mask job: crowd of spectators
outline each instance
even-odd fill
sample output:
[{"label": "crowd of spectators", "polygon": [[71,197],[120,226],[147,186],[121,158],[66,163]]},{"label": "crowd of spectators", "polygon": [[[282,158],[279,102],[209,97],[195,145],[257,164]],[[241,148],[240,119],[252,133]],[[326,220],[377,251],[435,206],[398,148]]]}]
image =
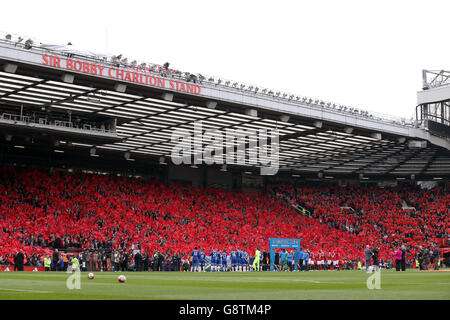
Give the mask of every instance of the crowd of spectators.
[{"label": "crowd of spectators", "polygon": [[[52,268],[66,268],[62,251],[80,253],[81,268],[87,270],[181,270],[194,246],[199,246],[208,252],[214,247],[229,252],[237,247],[253,253],[256,247],[268,252],[268,238],[301,238],[303,247],[309,251],[310,259],[314,261],[324,258],[355,263],[363,258],[363,251],[366,243],[380,243],[379,257],[385,261],[393,258],[395,248],[405,243],[412,258],[418,245],[427,245],[448,227],[449,195],[440,189],[430,191],[401,189],[397,191],[383,189],[318,187],[296,187],[280,186],[267,192],[252,192],[248,193],[182,185],[121,176],[74,173],[45,169],[9,167],[0,169],[0,263],[13,263],[14,257],[21,248],[25,256],[25,265],[39,265],[45,255],[53,256],[56,250],[61,251]],[[301,203],[311,212],[311,216],[300,214],[284,201],[279,200],[280,195],[292,202]],[[419,210],[414,213],[403,213],[399,204],[400,199],[405,199]],[[356,212],[351,213],[341,210],[340,206],[351,206]]]},{"label": "crowd of spectators", "polygon": [[404,245],[406,252],[406,259],[410,261],[416,259],[421,246],[428,248],[437,242],[439,238],[448,238],[450,222],[450,193],[443,187],[437,187],[430,190],[422,189],[418,186],[383,188],[374,187],[354,186],[341,187],[337,185],[325,184],[321,185],[317,184],[311,185],[294,186],[290,185],[277,185],[269,189],[279,198],[297,208],[303,213],[330,227],[364,238],[367,243],[379,246],[379,256],[386,261],[393,258],[393,252]]}]

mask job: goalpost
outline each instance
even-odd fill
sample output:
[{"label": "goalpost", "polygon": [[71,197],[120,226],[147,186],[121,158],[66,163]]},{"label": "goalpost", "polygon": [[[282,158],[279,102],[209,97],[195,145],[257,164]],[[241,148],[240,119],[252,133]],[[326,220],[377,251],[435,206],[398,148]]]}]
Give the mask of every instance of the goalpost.
[{"label": "goalpost", "polygon": [[294,270],[297,271],[297,267],[299,258],[300,248],[300,239],[287,239],[273,238],[269,238],[270,256],[270,271],[274,271],[274,266],[275,254],[274,250],[277,248],[282,248],[286,249],[293,248],[295,249],[294,258]]}]

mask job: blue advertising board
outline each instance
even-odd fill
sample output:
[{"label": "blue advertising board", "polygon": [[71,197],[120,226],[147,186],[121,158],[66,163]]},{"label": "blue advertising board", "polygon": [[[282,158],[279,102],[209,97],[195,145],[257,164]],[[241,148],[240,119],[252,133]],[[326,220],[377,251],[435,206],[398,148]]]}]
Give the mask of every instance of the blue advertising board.
[{"label": "blue advertising board", "polygon": [[270,270],[273,271],[274,269],[275,253],[275,249],[280,248],[293,248],[295,249],[294,256],[294,270],[297,270],[298,261],[299,257],[300,249],[300,239],[288,239],[274,238],[270,238],[269,240],[270,254]]}]

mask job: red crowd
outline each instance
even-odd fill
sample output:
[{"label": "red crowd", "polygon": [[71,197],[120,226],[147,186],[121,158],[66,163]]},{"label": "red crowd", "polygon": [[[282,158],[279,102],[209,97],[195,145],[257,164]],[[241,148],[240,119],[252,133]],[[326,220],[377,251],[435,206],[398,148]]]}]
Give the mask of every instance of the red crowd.
[{"label": "red crowd", "polygon": [[[153,254],[157,250],[162,253],[188,255],[195,245],[209,253],[213,248],[229,251],[239,248],[253,253],[256,247],[268,251],[269,238],[302,238],[302,247],[310,251],[311,259],[316,260],[319,252],[332,252],[334,259],[362,260],[364,247],[368,243],[380,243],[380,257],[385,259],[392,256],[398,244],[410,245],[412,255],[416,246],[435,240],[438,232],[447,231],[449,224],[448,212],[450,205],[450,195],[443,190],[422,191],[418,189],[406,189],[392,190],[369,188],[299,187],[295,192],[292,186],[277,187],[278,197],[269,190],[265,193],[229,191],[210,188],[195,188],[179,184],[110,175],[102,175],[23,168],[0,168],[0,256],[12,260],[12,255],[23,249],[25,257],[48,254],[55,248],[77,247],[81,249],[118,248],[128,250],[134,245],[139,245],[142,253]],[[294,203],[302,203],[313,212],[311,217],[300,214],[278,198],[280,194]],[[419,210],[413,214],[403,212],[399,203],[403,197]],[[350,206],[357,212],[351,213],[339,209],[342,205]]]},{"label": "red crowd", "polygon": [[318,185],[312,186],[291,186],[283,185],[272,188],[277,195],[290,203],[306,209],[310,216],[327,226],[357,235],[364,242],[373,246],[377,244],[380,248],[380,258],[386,260],[393,257],[393,252],[404,244],[408,249],[408,256],[413,259],[419,250],[419,246],[429,247],[431,243],[436,244],[438,238],[447,237],[450,233],[450,194],[445,188],[439,187],[428,190],[422,189],[418,186],[386,188],[368,187],[340,187],[336,185]]}]

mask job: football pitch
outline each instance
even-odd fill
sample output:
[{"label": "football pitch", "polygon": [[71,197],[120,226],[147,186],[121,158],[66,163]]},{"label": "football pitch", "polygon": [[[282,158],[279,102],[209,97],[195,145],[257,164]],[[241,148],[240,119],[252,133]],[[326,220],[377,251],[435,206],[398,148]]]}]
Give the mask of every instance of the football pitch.
[{"label": "football pitch", "polygon": [[406,272],[397,272],[389,270],[382,270],[380,280],[381,289],[369,290],[366,285],[367,280],[370,275],[363,271],[319,271],[283,273],[277,272],[240,272],[212,273],[166,272],[124,272],[128,280],[124,283],[118,283],[117,278],[120,273],[106,272],[95,272],[95,279],[89,280],[86,272],[81,272],[80,289],[69,290],[65,284],[70,274],[60,272],[1,272],[0,277],[0,300],[39,299],[80,299],[87,300],[142,299],[173,300],[182,299],[205,300],[250,300],[254,299],[271,300],[281,299],[294,300],[365,299],[429,299],[450,300],[450,272],[420,272],[416,270],[410,270]]}]

